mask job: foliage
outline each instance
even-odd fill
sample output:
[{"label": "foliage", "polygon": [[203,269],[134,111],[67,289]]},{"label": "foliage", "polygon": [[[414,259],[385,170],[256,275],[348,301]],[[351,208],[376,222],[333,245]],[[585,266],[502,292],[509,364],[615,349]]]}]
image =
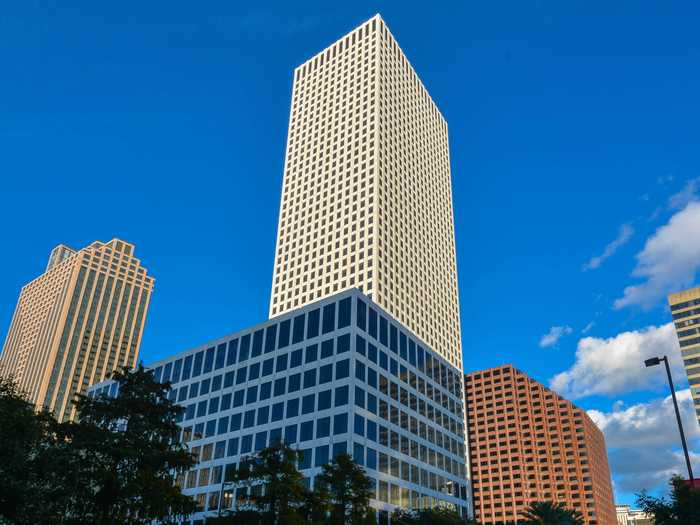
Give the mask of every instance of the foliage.
[{"label": "foliage", "polygon": [[643,511],[653,516],[655,525],[677,525],[700,524],[700,489],[691,487],[679,476],[674,476],[669,483],[671,489],[670,500],[663,498],[656,498],[648,495],[644,492],[638,495],[637,504]]},{"label": "foliage", "polygon": [[10,379],[0,382],[0,438],[3,442],[0,475],[7,486],[0,486],[0,505],[0,518],[13,525],[34,523],[74,525],[140,525],[156,520],[167,523],[194,511],[196,502],[182,494],[175,483],[175,476],[194,465],[194,457],[176,440],[177,430],[176,419],[182,409],[166,398],[171,386],[157,383],[149,372],[140,365],[136,371],[114,372],[113,377],[120,385],[120,394],[116,398],[80,396],[76,403],[78,422],[57,423],[50,413],[35,413],[34,408],[18,390]]},{"label": "foliage", "polygon": [[370,511],[369,502],[372,495],[372,483],[363,470],[348,454],[339,454],[330,464],[322,466],[322,472],[317,478],[317,482],[328,491],[331,505],[331,523],[335,525],[362,525],[373,523],[375,519],[375,511]]},{"label": "foliage", "polygon": [[392,514],[391,523],[398,525],[471,525],[476,523],[476,522],[462,518],[459,514],[449,509],[441,507],[419,510],[400,510]]},{"label": "foliage", "polygon": [[562,502],[556,502],[543,501],[539,502],[532,502],[523,513],[524,520],[522,523],[530,525],[584,525],[583,516],[579,511],[567,508]]}]

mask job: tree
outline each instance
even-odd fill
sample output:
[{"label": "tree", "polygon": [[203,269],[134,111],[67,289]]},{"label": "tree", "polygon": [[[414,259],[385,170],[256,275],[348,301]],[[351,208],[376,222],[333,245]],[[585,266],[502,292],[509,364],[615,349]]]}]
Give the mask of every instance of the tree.
[{"label": "tree", "polygon": [[369,501],[372,495],[372,482],[363,469],[348,454],[340,454],[329,464],[323,465],[321,474],[317,478],[317,483],[321,484],[328,492],[332,509],[331,514],[331,523],[335,525],[356,525],[373,523],[375,519],[374,511],[369,507]]},{"label": "tree", "polygon": [[74,489],[75,496],[66,523],[104,525],[118,524],[131,525],[147,524],[154,519],[167,524],[192,513],[197,508],[193,499],[182,494],[175,481],[177,475],[190,469],[195,463],[193,456],[177,439],[179,430],[176,420],[183,410],[167,398],[171,385],[156,382],[151,373],[140,364],[135,371],[115,371],[112,377],[119,385],[119,394],[115,397],[101,396],[94,397],[80,396],[76,402],[78,421],[61,425],[65,436],[60,445],[66,459],[66,474],[63,481]]},{"label": "tree", "polygon": [[677,525],[696,524],[700,523],[700,489],[691,487],[679,476],[675,476],[668,482],[671,488],[670,501],[663,497],[657,498],[650,496],[644,492],[640,493],[637,498],[637,503],[643,511],[653,516],[655,525]]},{"label": "tree", "polygon": [[401,525],[471,525],[476,523],[476,522],[463,518],[457,513],[449,509],[442,507],[417,510],[399,510],[392,514],[392,524]]},{"label": "tree", "polygon": [[523,511],[524,523],[530,525],[584,525],[583,517],[580,512],[572,509],[568,509],[562,502],[555,502],[544,501],[540,502],[533,502]]}]

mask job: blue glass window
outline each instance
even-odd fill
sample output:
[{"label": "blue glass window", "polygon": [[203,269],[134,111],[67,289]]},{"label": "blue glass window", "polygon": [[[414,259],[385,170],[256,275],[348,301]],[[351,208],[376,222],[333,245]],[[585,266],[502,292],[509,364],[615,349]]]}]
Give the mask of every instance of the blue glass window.
[{"label": "blue glass window", "polygon": [[418,358],[417,360],[418,364],[418,368],[420,371],[424,371],[425,354],[423,348],[419,346],[418,347]]},{"label": "blue glass window", "polygon": [[398,332],[396,327],[392,323],[389,328],[389,347],[392,352],[397,353],[398,351]]},{"label": "blue glass window", "polygon": [[316,369],[312,369],[310,370],[306,370],[304,373],[304,389],[312,387],[316,385]]},{"label": "blue glass window", "polygon": [[241,413],[239,413],[231,416],[230,432],[231,431],[236,431],[240,430],[242,417]]},{"label": "blue glass window", "polygon": [[251,381],[258,379],[260,374],[260,363],[258,362],[250,365],[249,367],[248,380]]},{"label": "blue glass window", "polygon": [[349,377],[349,359],[345,359],[337,362],[336,365],[336,380],[342,379],[348,377]]},{"label": "blue glass window", "polygon": [[284,439],[287,444],[291,444],[296,443],[297,439],[297,424],[292,424],[294,425],[289,425],[285,427],[284,435]]},{"label": "blue glass window", "polygon": [[416,366],[416,348],[415,343],[412,339],[408,339],[408,360],[411,365]]},{"label": "blue glass window", "polygon": [[366,434],[367,439],[377,442],[377,423],[368,419],[367,421]]},{"label": "blue glass window", "polygon": [[274,362],[274,358],[268,358],[270,359],[266,359],[263,363],[262,370],[262,376],[264,377],[273,373]]},{"label": "blue glass window", "polygon": [[206,415],[207,409],[207,402],[205,399],[204,401],[200,401],[197,405],[197,417],[202,417]]},{"label": "blue glass window", "polygon": [[228,446],[227,455],[229,456],[233,456],[238,454],[239,438],[235,437],[237,438],[232,438],[228,440]]},{"label": "blue glass window", "polygon": [[210,389],[210,382],[211,382],[210,378],[206,378],[201,381],[200,388],[200,395],[205,395],[209,393]]},{"label": "blue glass window", "polygon": [[246,404],[251,404],[256,402],[257,401],[258,391],[258,387],[259,386],[255,385],[254,386],[248,387],[247,391],[246,400]]},{"label": "blue glass window", "polygon": [[316,425],[316,438],[322,438],[330,436],[330,417],[324,417],[318,419]]},{"label": "blue glass window", "polygon": [[294,318],[292,339],[292,343],[295,344],[301,342],[304,338],[304,331],[305,315],[301,314]]},{"label": "blue glass window", "polygon": [[193,359],[192,355],[189,355],[185,357],[183,367],[182,376],[181,380],[185,380],[190,378],[192,363]]},{"label": "blue glass window", "polygon": [[297,417],[299,413],[299,398],[296,398],[287,400],[286,418]]},{"label": "blue glass window", "polygon": [[333,351],[334,341],[333,339],[329,339],[322,342],[321,347],[321,359],[323,359],[329,357],[333,355]]},{"label": "blue glass window", "polygon": [[335,407],[340,406],[348,404],[349,387],[346,384],[345,386],[337,387],[335,390]]},{"label": "blue glass window", "polygon": [[326,445],[322,446],[316,447],[315,452],[315,461],[314,465],[317,467],[320,467],[329,462],[329,447]]},{"label": "blue glass window", "polygon": [[221,410],[224,411],[230,409],[231,405],[231,400],[232,396],[229,392],[228,394],[223,395],[221,399]]},{"label": "blue glass window", "polygon": [[308,441],[313,439],[313,419],[312,421],[308,421],[301,423],[300,428],[300,441],[305,442],[303,441]]},{"label": "blue glass window", "polygon": [[311,345],[306,347],[306,354],[305,363],[308,363],[316,361],[318,357],[318,346],[315,344]]},{"label": "blue glass window", "polygon": [[327,409],[331,407],[332,390],[326,390],[319,393],[318,398],[318,409],[319,411]]},{"label": "blue glass window", "polygon": [[377,462],[377,460],[376,451],[370,448],[367,448],[366,463],[366,467],[371,469],[376,470]]},{"label": "blue glass window", "polygon": [[314,411],[315,401],[315,394],[311,394],[303,396],[302,401],[302,415],[311,413]]},{"label": "blue glass window", "polygon": [[224,379],[224,388],[227,388],[233,385],[235,376],[235,372],[234,371],[230,371],[225,374]]},{"label": "blue glass window", "polygon": [[243,420],[243,428],[249,428],[255,425],[255,415],[256,411],[253,409],[254,410],[249,410],[245,412]]},{"label": "blue glass window", "polygon": [[257,452],[265,448],[267,444],[267,431],[262,431],[264,432],[260,432],[256,433],[255,438],[255,451]]},{"label": "blue glass window", "polygon": [[329,333],[335,330],[335,303],[331,303],[323,306],[323,324],[322,333],[325,334]]},{"label": "blue glass window", "polygon": [[215,348],[210,346],[206,351],[204,362],[203,373],[208,373],[212,371],[214,362],[215,352]]},{"label": "blue glass window", "polygon": [[277,357],[276,362],[276,366],[275,368],[276,372],[280,372],[285,370],[287,369],[288,361],[288,354],[284,354]]},{"label": "blue glass window", "polygon": [[388,326],[387,319],[380,315],[379,320],[379,340],[382,345],[388,346]]},{"label": "blue glass window", "polygon": [[376,346],[370,343],[368,343],[368,349],[367,356],[370,361],[376,364],[377,362],[377,350]]},{"label": "blue glass window", "polygon": [[366,343],[365,339],[358,335],[356,335],[356,352],[364,356],[366,355]]},{"label": "blue glass window", "polygon": [[278,428],[270,430],[269,435],[269,441],[270,445],[273,445],[281,442],[282,440],[282,430],[281,428]]},{"label": "blue glass window", "polygon": [[160,367],[156,367],[153,373],[154,381],[159,382],[161,382],[163,367],[159,366]]},{"label": "blue glass window", "polygon": [[194,429],[193,439],[197,440],[198,439],[202,439],[204,436],[204,423],[199,423],[195,425]]},{"label": "blue glass window", "polygon": [[397,376],[398,376],[398,363],[394,358],[390,359],[390,371],[392,375]]},{"label": "blue glass window", "polygon": [[279,402],[272,405],[271,421],[278,421],[284,418],[284,402]]},{"label": "blue glass window", "polygon": [[358,465],[363,466],[365,465],[364,456],[364,452],[365,452],[364,448],[361,444],[355,443],[353,447],[353,458]]},{"label": "blue glass window", "polygon": [[262,349],[263,337],[264,331],[261,329],[256,331],[253,335],[252,347],[251,352],[251,357],[256,357],[262,354]]},{"label": "blue glass window", "polygon": [[195,417],[195,410],[196,406],[195,404],[191,404],[186,407],[184,420],[189,420]]},{"label": "blue glass window", "polygon": [[244,390],[239,390],[234,393],[233,402],[233,407],[239,407],[243,405],[244,401]]},{"label": "blue glass window", "polygon": [[172,368],[172,362],[168,362],[164,367],[163,372],[162,382],[165,383],[170,381],[171,372]]},{"label": "blue glass window", "polygon": [[364,436],[365,434],[365,418],[357,414],[355,414],[354,419],[354,433],[360,436]]},{"label": "blue glass window", "polygon": [[334,415],[333,431],[334,435],[337,435],[347,433],[348,427],[348,413],[342,413]]},{"label": "blue glass window", "polygon": [[215,369],[219,369],[225,367],[226,355],[226,350],[227,346],[225,342],[217,346],[217,350],[215,362]]},{"label": "blue glass window", "polygon": [[365,408],[365,391],[361,388],[357,386],[355,386],[355,403],[358,407]]},{"label": "blue glass window", "polygon": [[379,364],[383,369],[388,370],[388,357],[386,353],[380,350],[379,355]]},{"label": "blue glass window", "polygon": [[375,388],[377,388],[377,373],[375,369],[367,367],[367,383],[371,386]]},{"label": "blue glass window", "polygon": [[373,308],[369,307],[368,310],[369,314],[368,323],[368,331],[369,335],[376,339],[377,339],[377,312]]},{"label": "blue glass window", "polygon": [[280,327],[278,341],[278,348],[286,348],[289,344],[290,330],[291,320],[287,319],[287,320],[281,322]]},{"label": "blue glass window", "polygon": [[338,306],[338,329],[343,328],[349,326],[351,322],[351,298],[349,297],[339,301]]},{"label": "blue glass window", "polygon": [[216,419],[213,419],[206,422],[205,435],[205,437],[210,437],[215,435],[216,431],[216,427],[217,421]]},{"label": "blue glass window", "polygon": [[366,370],[366,368],[365,364],[360,361],[356,361],[355,366],[355,377],[359,380],[363,382],[365,382]]},{"label": "blue glass window", "polygon": [[211,398],[209,401],[209,407],[208,414],[213,414],[219,411],[219,398],[217,397],[215,398]]},{"label": "blue glass window", "polygon": [[301,373],[297,373],[289,376],[289,380],[288,391],[289,393],[294,392],[300,390],[301,377]]},{"label": "blue glass window", "polygon": [[274,324],[267,327],[266,332],[265,349],[265,353],[269,353],[275,351],[276,336],[277,330],[277,326],[278,325]]},{"label": "blue glass window", "polygon": [[263,425],[268,423],[269,419],[269,406],[263,406],[258,408],[257,413],[257,425]]},{"label": "blue glass window", "polygon": [[252,435],[247,435],[242,437],[241,441],[241,445],[240,452],[242,454],[250,453],[252,450],[252,443],[253,435],[251,434]]},{"label": "blue glass window", "polygon": [[283,377],[282,378],[276,379],[274,383],[274,395],[277,396],[281,396],[285,394],[286,386],[286,379],[287,378]]},{"label": "blue glass window", "polygon": [[187,385],[186,387],[181,387],[178,392],[178,400],[177,398],[178,403],[183,401],[187,399],[188,389]]},{"label": "blue glass window", "polygon": [[307,318],[307,339],[310,338],[317,337],[319,333],[320,315],[320,309],[316,309],[309,312]]},{"label": "blue glass window", "polygon": [[324,384],[332,381],[332,369],[333,365],[331,364],[324,365],[319,368],[319,384]]},{"label": "blue glass window", "polygon": [[357,303],[356,322],[358,327],[364,331],[366,330],[366,306],[365,302],[358,298]]},{"label": "blue glass window", "polygon": [[296,349],[298,350],[294,350],[291,354],[290,364],[290,368],[294,368],[301,365],[302,363],[302,349]]},{"label": "blue glass window", "polygon": [[242,362],[246,361],[249,357],[251,338],[251,334],[246,334],[241,338],[239,351],[238,362]]},{"label": "blue glass window", "polygon": [[221,375],[217,375],[212,378],[212,387],[210,391],[215,392],[221,389],[222,377]]},{"label": "blue glass window", "polygon": [[311,468],[312,462],[312,454],[313,452],[311,448],[307,449],[303,449],[299,451],[299,458],[298,462],[299,464],[298,468],[301,470]]},{"label": "blue glass window", "polygon": [[237,359],[238,339],[234,339],[228,342],[228,353],[226,362],[226,366],[229,366],[235,364]]},{"label": "blue glass window", "polygon": [[346,352],[350,350],[350,334],[345,334],[338,337],[337,348],[337,353],[340,354]]},{"label": "blue glass window", "polygon": [[228,432],[229,418],[230,417],[226,416],[221,418],[218,421],[218,425],[217,434],[223,434],[227,432]]},{"label": "blue glass window", "polygon": [[173,368],[173,372],[171,380],[172,383],[175,383],[179,382],[180,378],[181,371],[182,365],[182,359],[179,359],[174,363]]},{"label": "blue glass window", "polygon": [[266,382],[261,385],[260,390],[260,401],[265,400],[270,398],[271,394],[272,386],[272,382]]},{"label": "blue glass window", "polygon": [[246,382],[247,371],[247,367],[243,367],[238,369],[236,377],[236,384],[241,384],[245,382]]},{"label": "blue glass window", "polygon": [[333,444],[333,457],[335,458],[342,454],[346,454],[347,452],[347,442],[338,442]]}]

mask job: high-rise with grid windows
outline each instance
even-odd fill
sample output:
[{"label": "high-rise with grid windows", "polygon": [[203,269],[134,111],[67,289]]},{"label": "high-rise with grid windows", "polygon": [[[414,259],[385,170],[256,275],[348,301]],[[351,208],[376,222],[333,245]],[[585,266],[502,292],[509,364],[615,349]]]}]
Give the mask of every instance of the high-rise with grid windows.
[{"label": "high-rise with grid windows", "polygon": [[22,288],[0,359],[0,375],[11,375],[38,408],[47,407],[62,421],[74,417],[74,408],[71,403],[76,393],[82,393],[93,383],[105,380],[113,370],[122,366],[133,367],[136,363],[154,280],[134,256],[134,246],[117,238],[105,243],[97,241],[77,251],[60,244],[52,252],[45,272]]},{"label": "high-rise with grid windows", "polygon": [[461,343],[447,123],[381,18],[377,15],[295,69],[270,307],[271,318],[347,288],[359,288],[454,365],[462,369]]}]

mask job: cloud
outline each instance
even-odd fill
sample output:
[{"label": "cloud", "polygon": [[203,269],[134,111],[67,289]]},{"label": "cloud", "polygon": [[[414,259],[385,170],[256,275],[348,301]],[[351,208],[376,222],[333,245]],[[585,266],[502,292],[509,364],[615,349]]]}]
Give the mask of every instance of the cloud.
[{"label": "cloud", "polygon": [[[644,489],[651,491],[664,487],[671,475],[678,473],[682,475],[686,472],[685,462],[680,447],[680,440],[671,395],[626,407],[619,401],[614,404],[612,413],[593,410],[588,411],[589,416],[604,433],[609,453],[610,466],[615,478],[616,489],[627,492],[638,492]],[[692,444],[694,440],[700,440],[700,427],[696,422],[695,412],[690,389],[678,391],[677,396],[687,439]],[[693,462],[700,467],[700,455],[694,455]]]},{"label": "cloud", "polygon": [[586,337],[580,339],[577,346],[574,364],[567,370],[555,375],[550,381],[550,387],[566,398],[574,399],[592,395],[604,395],[611,396],[634,391],[648,390],[663,386],[667,381],[664,373],[659,368],[645,368],[643,361],[648,357],[665,355],[669,356],[674,376],[682,382],[685,376],[673,323],[669,323],[661,326],[651,326],[640,330],[623,332],[610,338]]},{"label": "cloud", "polygon": [[618,309],[633,305],[637,305],[648,309],[669,292],[686,288],[692,285],[700,262],[700,202],[692,202],[672,216],[667,224],[657,229],[653,235],[647,239],[644,249],[636,255],[637,263],[632,275],[646,280],[640,284],[629,286],[624,289],[623,296],[614,301],[614,307]]},{"label": "cloud", "polygon": [[592,321],[588,323],[581,331],[582,334],[587,334],[595,325],[596,324],[595,321]]},{"label": "cloud", "polygon": [[678,210],[683,208],[691,202],[698,200],[697,195],[698,189],[700,189],[700,178],[694,178],[687,181],[686,182],[683,189],[669,198],[668,203],[668,207],[673,210]]},{"label": "cloud", "polygon": [[561,338],[572,333],[572,328],[568,326],[552,326],[547,334],[542,336],[539,342],[539,347],[544,348],[554,346],[558,343]]},{"label": "cloud", "polygon": [[615,254],[617,250],[628,242],[634,234],[634,230],[630,224],[623,224],[619,229],[617,237],[612,241],[606,245],[601,255],[592,257],[590,260],[583,265],[583,271],[593,270],[599,268],[605,260]]}]

